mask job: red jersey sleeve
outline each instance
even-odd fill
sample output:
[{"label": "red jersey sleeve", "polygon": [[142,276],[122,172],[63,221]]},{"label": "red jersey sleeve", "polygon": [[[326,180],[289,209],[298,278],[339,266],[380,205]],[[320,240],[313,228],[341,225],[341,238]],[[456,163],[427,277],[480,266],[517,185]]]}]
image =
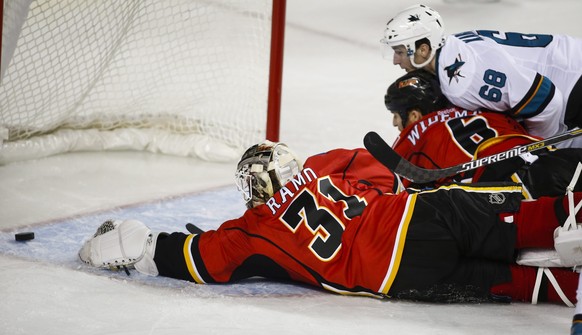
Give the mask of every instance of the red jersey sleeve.
[{"label": "red jersey sleeve", "polygon": [[305,167],[310,167],[320,175],[326,175],[335,174],[339,175],[344,179],[353,181],[357,183],[375,187],[385,193],[399,193],[403,188],[401,181],[395,174],[378,161],[364,148],[359,148],[355,149],[336,149],[318,155],[312,156],[306,160]]}]

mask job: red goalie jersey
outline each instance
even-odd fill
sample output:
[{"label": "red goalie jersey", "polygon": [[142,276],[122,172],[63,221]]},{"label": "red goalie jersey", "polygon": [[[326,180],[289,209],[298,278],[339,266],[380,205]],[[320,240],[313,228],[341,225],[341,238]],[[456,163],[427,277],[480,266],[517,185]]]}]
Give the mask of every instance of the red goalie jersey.
[{"label": "red goalie jersey", "polygon": [[183,249],[189,274],[197,283],[225,283],[253,276],[294,280],[318,286],[340,293],[365,294],[386,294],[396,273],[404,242],[405,233],[416,196],[405,193],[393,194],[399,187],[398,181],[390,171],[380,164],[364,149],[345,150],[339,149],[307,159],[303,170],[263,205],[247,210],[242,217],[225,222],[215,231],[210,231],[197,235],[189,235]]},{"label": "red goalie jersey", "polygon": [[[515,120],[503,114],[490,112],[467,111],[457,107],[453,107],[428,114],[417,122],[409,125],[403,130],[393,145],[393,149],[399,154],[417,166],[428,169],[440,169],[464,163],[476,158],[506,150],[514,146],[529,143],[538,139],[528,135],[524,128]],[[467,180],[473,175],[470,170],[465,176],[453,176],[455,181]],[[453,177],[445,179],[437,181],[436,186],[453,181]],[[404,186],[410,186],[410,181],[403,180]]]}]

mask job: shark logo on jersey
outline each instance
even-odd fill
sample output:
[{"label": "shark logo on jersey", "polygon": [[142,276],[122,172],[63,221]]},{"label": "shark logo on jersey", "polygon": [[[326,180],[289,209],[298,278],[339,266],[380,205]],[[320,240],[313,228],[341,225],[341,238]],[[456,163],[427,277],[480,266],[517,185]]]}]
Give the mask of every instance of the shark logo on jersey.
[{"label": "shark logo on jersey", "polygon": [[411,15],[413,14],[411,14],[408,19],[409,22],[413,22],[420,21],[419,15],[417,14]]},{"label": "shark logo on jersey", "polygon": [[452,65],[447,66],[444,68],[449,78],[449,85],[454,78],[458,84],[459,81],[459,77],[464,78],[464,77],[460,72],[461,67],[466,63],[462,60],[460,53]]}]

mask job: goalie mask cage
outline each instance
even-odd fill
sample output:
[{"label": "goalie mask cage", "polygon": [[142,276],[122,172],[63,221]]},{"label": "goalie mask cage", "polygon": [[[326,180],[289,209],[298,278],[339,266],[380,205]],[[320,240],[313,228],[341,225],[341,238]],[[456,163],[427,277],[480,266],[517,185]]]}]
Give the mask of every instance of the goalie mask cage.
[{"label": "goalie mask cage", "polygon": [[0,0],[2,4],[2,54],[0,71],[0,164],[71,151],[120,150],[141,150],[186,156],[193,156],[212,161],[228,161],[236,159],[249,146],[265,139],[278,140],[285,11],[285,0],[37,0]]}]

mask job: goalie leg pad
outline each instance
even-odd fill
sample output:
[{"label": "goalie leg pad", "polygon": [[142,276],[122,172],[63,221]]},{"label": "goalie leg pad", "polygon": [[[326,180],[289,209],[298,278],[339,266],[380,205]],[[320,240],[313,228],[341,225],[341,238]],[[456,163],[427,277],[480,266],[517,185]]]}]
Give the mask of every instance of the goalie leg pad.
[{"label": "goalie leg pad", "polygon": [[570,269],[562,268],[536,268],[528,266],[511,265],[511,281],[493,286],[489,291],[497,297],[510,297],[514,301],[530,302],[534,303],[541,302],[564,304],[568,306],[573,306],[572,301],[576,301],[577,295],[577,288],[580,275]]},{"label": "goalie leg pad", "polygon": [[554,232],[554,246],[557,252],[564,263],[574,266],[578,266],[582,265],[582,226],[578,222],[576,215],[582,207],[582,201],[575,202],[580,194],[572,192],[582,172],[582,163],[578,163],[577,168],[571,181],[567,188],[567,198],[569,215],[562,226],[557,228]]},{"label": "goalie leg pad", "polygon": [[570,267],[570,264],[564,264],[560,256],[555,249],[539,249],[524,249],[520,250],[516,259],[516,263],[520,265],[535,267]]},{"label": "goalie leg pad", "polygon": [[82,261],[95,267],[102,268],[110,268],[122,266],[134,266],[139,271],[149,275],[157,275],[157,269],[153,260],[156,242],[158,234],[153,234],[149,228],[141,222],[136,220],[128,220],[124,221],[107,221],[99,227],[93,237],[86,241],[79,252],[79,256]]},{"label": "goalie leg pad", "polygon": [[569,230],[563,227],[558,227],[554,233],[554,246],[564,266],[577,266],[582,265],[582,228],[573,229]]}]

